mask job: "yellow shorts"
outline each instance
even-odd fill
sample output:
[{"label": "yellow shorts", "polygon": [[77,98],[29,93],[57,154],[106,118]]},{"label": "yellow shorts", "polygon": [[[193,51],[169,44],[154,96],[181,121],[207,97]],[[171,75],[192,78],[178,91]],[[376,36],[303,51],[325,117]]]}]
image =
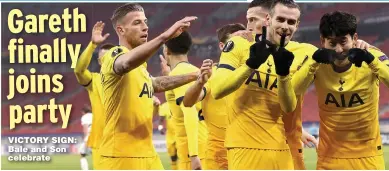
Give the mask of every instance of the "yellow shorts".
[{"label": "yellow shorts", "polygon": [[231,170],[292,170],[294,169],[292,156],[291,155],[290,150],[269,150],[259,149],[237,148],[228,149],[228,169]]},{"label": "yellow shorts", "polygon": [[228,163],[227,156],[215,156],[215,159],[205,159],[205,164],[203,168],[203,170],[228,170]]},{"label": "yellow shorts", "polygon": [[[183,162],[185,161],[181,162],[179,161],[181,160],[178,160],[178,164],[177,166],[178,170],[192,170],[191,166],[191,162],[189,161]],[[205,159],[200,159],[201,165],[203,169],[205,165]]]},{"label": "yellow shorts", "polygon": [[303,157],[299,156],[294,157],[293,155],[292,159],[293,157],[294,170],[306,170],[306,169]]},{"label": "yellow shorts", "polygon": [[95,170],[99,170],[98,166],[99,162],[100,156],[98,152],[99,149],[95,148],[92,148],[92,157],[93,169]]},{"label": "yellow shorts", "polygon": [[383,155],[378,155],[380,156],[376,156],[361,158],[355,158],[346,159],[340,158],[318,157],[317,166],[317,170],[385,170],[385,164]]},{"label": "yellow shorts", "polygon": [[163,166],[160,159],[158,155],[157,156],[148,158],[149,157],[130,157],[126,158],[118,157],[111,157],[101,156],[98,168],[104,170],[164,170]]}]

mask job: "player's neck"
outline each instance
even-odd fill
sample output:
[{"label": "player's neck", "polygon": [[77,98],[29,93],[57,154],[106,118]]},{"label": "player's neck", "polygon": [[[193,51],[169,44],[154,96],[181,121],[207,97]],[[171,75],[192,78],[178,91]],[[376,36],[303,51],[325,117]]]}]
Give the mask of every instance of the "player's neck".
[{"label": "player's neck", "polygon": [[173,55],[169,58],[171,59],[170,62],[170,66],[172,66],[171,70],[172,69],[174,69],[177,65],[178,64],[184,62],[188,62],[188,60],[187,55]]},{"label": "player's neck", "polygon": [[134,47],[126,41],[124,40],[119,40],[119,45],[122,46],[126,47],[128,50],[133,50],[131,49],[136,48]]},{"label": "player's neck", "polygon": [[332,64],[332,67],[334,71],[338,73],[342,73],[346,71],[351,68],[352,64],[350,61],[346,60],[343,61],[338,63],[335,62],[335,64]]}]

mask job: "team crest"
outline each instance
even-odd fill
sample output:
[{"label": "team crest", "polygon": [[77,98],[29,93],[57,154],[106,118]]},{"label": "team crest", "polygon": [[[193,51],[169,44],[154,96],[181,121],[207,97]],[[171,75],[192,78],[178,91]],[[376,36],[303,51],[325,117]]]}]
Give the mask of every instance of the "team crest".
[{"label": "team crest", "polygon": [[115,57],[122,52],[123,52],[123,49],[119,47],[120,48],[116,48],[112,53],[112,57]]},{"label": "team crest", "polygon": [[223,52],[230,52],[234,47],[234,42],[232,41],[228,41],[224,47],[223,50]]}]

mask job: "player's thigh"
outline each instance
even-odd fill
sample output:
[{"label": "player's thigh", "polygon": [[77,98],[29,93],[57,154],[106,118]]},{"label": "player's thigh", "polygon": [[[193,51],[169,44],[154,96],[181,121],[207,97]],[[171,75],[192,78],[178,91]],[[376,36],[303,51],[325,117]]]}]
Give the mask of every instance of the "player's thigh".
[{"label": "player's thigh", "polygon": [[293,164],[293,160],[289,150],[264,150],[258,149],[236,148],[232,148],[228,150],[228,169],[231,170],[293,170],[294,168]]},{"label": "player's thigh", "polygon": [[164,169],[161,162],[159,158],[159,156],[154,157],[150,157],[144,158],[146,157],[138,158],[134,157],[122,158],[117,158],[101,156],[98,168],[104,170],[162,170]]},{"label": "player's thigh", "polygon": [[98,166],[100,157],[99,152],[98,154],[98,149],[92,148],[92,157],[93,169],[95,170],[99,170]]},{"label": "player's thigh", "polygon": [[306,169],[303,157],[301,156],[296,156],[291,158],[293,158],[294,169],[297,170],[306,170]]},{"label": "player's thigh", "polygon": [[337,158],[321,157],[319,156],[317,163],[317,170],[384,170],[385,168],[385,164],[384,160],[383,155],[378,156],[368,157],[363,158],[349,159],[341,159]]},{"label": "player's thigh", "polygon": [[211,159],[205,159],[205,164],[203,168],[205,170],[228,170],[228,161],[226,155],[225,157],[217,156],[215,158]]},{"label": "player's thigh", "polygon": [[177,154],[177,149],[175,144],[177,143],[169,143],[171,144],[167,144],[167,149],[169,156],[176,156]]}]

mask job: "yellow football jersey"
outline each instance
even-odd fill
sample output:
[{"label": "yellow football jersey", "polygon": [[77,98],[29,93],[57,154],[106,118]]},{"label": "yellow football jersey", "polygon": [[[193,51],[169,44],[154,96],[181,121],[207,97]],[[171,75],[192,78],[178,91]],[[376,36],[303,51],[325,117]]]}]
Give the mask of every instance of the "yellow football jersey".
[{"label": "yellow football jersey", "polygon": [[[269,56],[266,62],[253,72],[245,82],[235,91],[228,96],[227,105],[228,120],[229,124],[227,128],[225,147],[231,147],[269,149],[289,149],[286,138],[284,124],[282,117],[282,113],[278,99],[277,78],[273,57]],[[219,67],[214,75],[223,76],[222,72],[226,69],[233,70],[244,65],[249,56],[249,48],[255,42],[250,42],[240,37],[234,37],[229,40],[230,48],[225,48],[221,56]],[[313,55],[317,48],[309,44],[290,41],[285,48],[293,53],[295,57],[290,69],[292,74],[309,58]],[[217,88],[215,85],[211,88]]]},{"label": "yellow football jersey", "polygon": [[161,116],[165,117],[166,123],[166,137],[167,145],[175,143],[175,137],[174,126],[171,119],[172,116],[167,101],[160,106],[159,112],[160,116]]},{"label": "yellow football jersey", "polygon": [[[170,109],[172,113],[172,119],[174,126],[176,141],[178,157],[180,162],[185,162],[190,161],[189,156],[198,155],[200,159],[204,157],[207,138],[207,134],[208,134],[206,126],[203,121],[199,121],[199,117],[198,113],[201,109],[201,103],[197,103],[194,107],[184,107],[182,103],[181,103],[186,91],[193,83],[193,82],[172,90],[165,92],[165,95]],[[186,62],[181,62],[170,72],[170,76],[179,75],[185,74],[198,71],[198,68]]]},{"label": "yellow football jersey", "polygon": [[91,133],[90,134],[87,145],[92,148],[99,148],[101,141],[101,136],[102,138],[105,122],[104,111],[103,104],[101,98],[102,94],[102,90],[101,77],[99,73],[95,73],[91,73],[92,78],[91,82],[86,86],[91,104],[92,112],[93,116]]},{"label": "yellow football jersey", "polygon": [[153,89],[151,76],[146,69],[146,64],[140,66],[123,75],[116,74],[113,68],[115,60],[121,55],[129,51],[126,47],[118,46],[105,53],[104,62],[101,69],[103,93],[103,100],[106,118],[106,123],[99,152],[102,156],[123,157],[152,157],[157,156],[152,140],[153,96]]},{"label": "yellow football jersey", "polygon": [[[201,102],[202,108],[200,118],[204,120],[207,126],[208,130],[208,140],[206,154],[206,159],[215,159],[216,156],[227,156],[227,150],[224,146],[225,136],[227,124],[226,102],[226,98],[224,98],[217,100],[212,97],[211,93],[211,89],[210,85],[213,79],[212,75],[208,82],[204,87],[203,91],[205,91],[203,100]],[[212,68],[214,73],[216,71],[216,66]]]},{"label": "yellow football jersey", "polygon": [[[371,156],[382,155],[383,153],[380,131],[378,109],[379,111],[379,78],[367,64],[363,62],[362,67],[358,68],[353,64],[350,69],[342,73],[335,72],[331,65],[320,65],[315,75],[314,83],[317,91],[320,121],[320,141],[318,151],[319,156],[339,158],[358,158]],[[376,64],[381,63],[379,59],[383,59],[385,64],[388,64],[389,60],[382,52],[372,49],[368,50],[377,58],[372,62]],[[387,65],[381,65],[383,70],[388,70]],[[381,79],[389,80],[389,78],[383,78]]]}]

